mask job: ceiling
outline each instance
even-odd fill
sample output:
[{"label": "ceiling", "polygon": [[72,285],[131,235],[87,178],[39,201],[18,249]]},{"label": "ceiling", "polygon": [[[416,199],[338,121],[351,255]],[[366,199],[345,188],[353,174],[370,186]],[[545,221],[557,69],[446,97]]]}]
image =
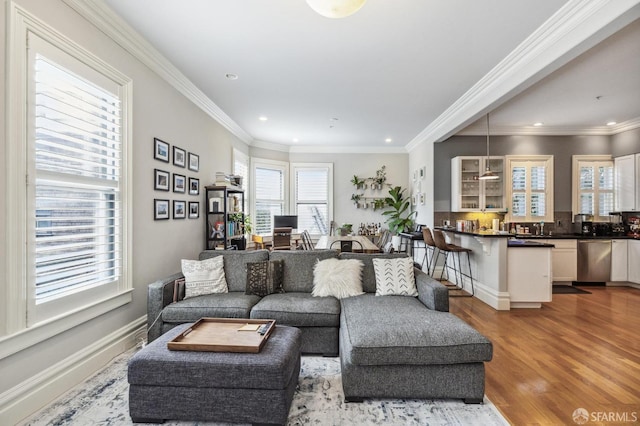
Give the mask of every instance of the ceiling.
[{"label": "ceiling", "polygon": [[[604,22],[594,37],[582,36],[571,49],[556,54],[553,43],[540,56],[550,56],[526,77],[515,82],[504,77],[505,61],[537,44],[531,41],[556,15],[572,6],[576,11],[591,0],[538,0],[534,2],[515,2],[511,0],[416,0],[370,1],[354,15],[341,19],[329,19],[316,14],[303,0],[105,0],[106,4],[169,61],[220,110],[228,127],[249,144],[295,150],[304,147],[312,149],[403,149],[421,139],[431,137],[440,140],[452,134],[483,134],[487,124],[476,120],[491,110],[492,132],[572,134],[610,133],[616,130],[604,124],[614,119],[623,131],[640,118],[640,20],[635,21],[592,49],[588,48],[614,31]],[[482,97],[480,88],[489,89],[490,75],[502,75],[501,85],[483,102],[469,102]],[[624,0],[635,13],[629,22],[639,15],[637,1]],[[531,126],[537,120],[546,124],[538,129]],[[234,74],[238,79],[229,79],[226,74]]]}]

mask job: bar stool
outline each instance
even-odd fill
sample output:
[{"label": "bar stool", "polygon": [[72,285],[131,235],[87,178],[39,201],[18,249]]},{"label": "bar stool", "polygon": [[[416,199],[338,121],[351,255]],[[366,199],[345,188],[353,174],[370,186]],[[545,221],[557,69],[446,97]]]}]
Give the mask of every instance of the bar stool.
[{"label": "bar stool", "polygon": [[[444,253],[445,257],[444,267],[440,277],[441,281],[445,270],[449,267],[454,270],[454,275],[456,282],[456,288],[461,290],[465,287],[462,279],[463,275],[469,278],[471,282],[471,296],[474,296],[474,288],[470,260],[471,249],[466,248],[453,244],[447,243],[443,233],[439,230],[433,230],[433,237],[435,245],[438,250],[438,254],[436,258],[436,263],[441,253]],[[468,274],[463,273],[461,266],[460,253],[466,253],[468,262],[469,272]],[[451,254],[453,258],[453,268],[448,262],[449,254]],[[457,268],[455,260],[457,256],[458,262]],[[447,280],[448,278],[448,270],[447,272]],[[458,274],[460,278],[458,281]]]},{"label": "bar stool", "polygon": [[423,266],[426,260],[427,268],[427,273],[431,276],[431,265],[433,265],[435,271],[435,264],[433,263],[433,259],[437,247],[436,247],[431,231],[428,227],[424,226],[422,229],[424,243],[425,245],[425,254],[422,263]]}]

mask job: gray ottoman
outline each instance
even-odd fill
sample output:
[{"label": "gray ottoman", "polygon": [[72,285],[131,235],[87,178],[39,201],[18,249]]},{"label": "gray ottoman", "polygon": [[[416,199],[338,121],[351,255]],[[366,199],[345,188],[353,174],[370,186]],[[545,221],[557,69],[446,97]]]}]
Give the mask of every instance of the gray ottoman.
[{"label": "gray ottoman", "polygon": [[167,332],[135,354],[128,363],[129,401],[130,416],[133,422],[162,422],[166,420],[181,420],[273,424],[285,424],[299,377],[300,365],[301,331],[292,327],[277,326],[259,354],[235,353],[172,351],[167,349],[167,343],[192,324],[183,324]]}]

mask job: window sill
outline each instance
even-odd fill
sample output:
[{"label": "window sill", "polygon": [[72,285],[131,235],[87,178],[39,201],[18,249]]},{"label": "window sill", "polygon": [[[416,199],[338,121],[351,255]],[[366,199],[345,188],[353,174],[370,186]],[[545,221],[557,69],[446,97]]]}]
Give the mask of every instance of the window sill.
[{"label": "window sill", "polygon": [[20,351],[44,341],[54,336],[62,333],[74,327],[115,309],[132,301],[132,290],[128,290],[83,307],[62,316],[46,321],[35,326],[4,337],[0,338],[0,359],[3,359]]}]

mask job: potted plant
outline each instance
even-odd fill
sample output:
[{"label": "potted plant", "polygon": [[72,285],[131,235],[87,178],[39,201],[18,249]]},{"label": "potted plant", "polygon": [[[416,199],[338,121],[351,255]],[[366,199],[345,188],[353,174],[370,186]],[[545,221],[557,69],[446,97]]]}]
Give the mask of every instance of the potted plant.
[{"label": "potted plant", "polygon": [[356,206],[356,208],[360,208],[360,202],[362,195],[363,194],[352,194],[351,199],[354,202]]},{"label": "potted plant", "polygon": [[376,176],[371,178],[373,182],[372,187],[374,189],[382,189],[384,184],[386,181],[386,167],[384,164],[381,168],[376,171]]},{"label": "potted plant", "polygon": [[365,180],[366,179],[361,179],[356,175],[355,174],[351,180],[351,183],[356,186],[356,189],[366,189]]},{"label": "potted plant", "polygon": [[341,235],[341,236],[345,236],[351,234],[352,230],[352,224],[343,224],[340,229]]},{"label": "potted plant", "polygon": [[379,199],[374,199],[373,203],[374,205],[374,210],[377,210],[384,207],[386,204],[386,200],[382,198],[377,198]]},{"label": "potted plant", "polygon": [[391,233],[396,235],[393,243],[396,250],[399,249],[399,238],[398,234],[405,231],[410,230],[413,224],[413,219],[417,212],[410,210],[410,200],[404,197],[404,190],[399,186],[394,186],[389,191],[389,196],[384,199],[389,209],[382,213],[386,218],[386,222]]}]

